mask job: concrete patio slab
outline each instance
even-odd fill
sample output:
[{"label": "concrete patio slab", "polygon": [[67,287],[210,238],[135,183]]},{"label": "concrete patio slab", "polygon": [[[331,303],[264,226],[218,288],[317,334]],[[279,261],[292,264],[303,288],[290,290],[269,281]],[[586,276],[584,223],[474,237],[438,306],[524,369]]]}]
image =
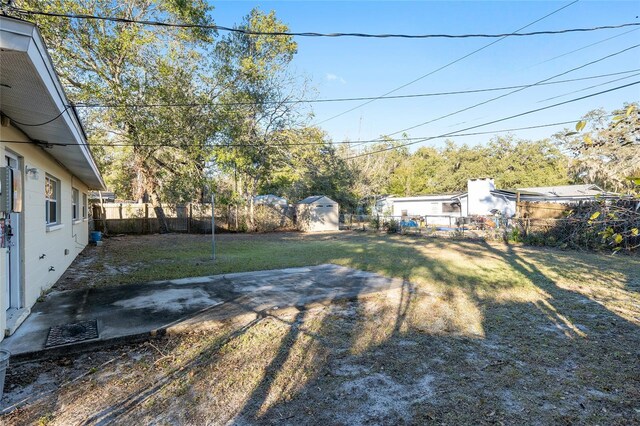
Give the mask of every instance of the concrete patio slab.
[{"label": "concrete patio slab", "polygon": [[[400,287],[403,280],[387,278],[376,274],[330,264],[317,266],[219,275],[172,280],[114,287],[52,292],[44,300],[35,305],[30,316],[15,333],[0,343],[0,348],[10,351],[13,356],[37,356],[68,351],[76,347],[97,346],[115,340],[126,340],[167,332],[182,332],[204,327],[209,327],[222,320],[241,315],[255,315],[268,310],[357,297],[366,294]],[[50,348],[45,348],[49,327],[97,319],[99,339]]]}]

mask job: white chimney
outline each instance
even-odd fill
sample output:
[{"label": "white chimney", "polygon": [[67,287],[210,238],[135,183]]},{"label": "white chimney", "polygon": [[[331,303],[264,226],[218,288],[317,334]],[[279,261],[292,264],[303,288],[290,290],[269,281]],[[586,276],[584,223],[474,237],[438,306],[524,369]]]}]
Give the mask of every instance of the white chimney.
[{"label": "white chimney", "polygon": [[491,214],[490,211],[494,208],[494,198],[490,191],[496,190],[493,178],[483,178],[481,179],[469,179],[467,183],[468,191],[468,215],[486,215]]}]

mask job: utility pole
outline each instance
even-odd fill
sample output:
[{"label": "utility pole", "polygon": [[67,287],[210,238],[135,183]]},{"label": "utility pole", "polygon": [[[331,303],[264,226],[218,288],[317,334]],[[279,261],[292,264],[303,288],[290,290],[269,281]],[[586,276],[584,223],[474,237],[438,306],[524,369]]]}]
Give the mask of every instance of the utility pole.
[{"label": "utility pole", "polygon": [[213,188],[211,188],[211,221],[212,229],[211,233],[212,239],[212,260],[214,260],[214,262],[216,258],[215,241],[215,199],[214,195]]}]

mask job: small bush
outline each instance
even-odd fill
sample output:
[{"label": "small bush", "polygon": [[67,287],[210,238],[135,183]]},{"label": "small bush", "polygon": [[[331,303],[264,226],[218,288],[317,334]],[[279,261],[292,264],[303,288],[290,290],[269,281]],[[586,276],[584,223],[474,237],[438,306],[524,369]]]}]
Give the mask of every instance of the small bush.
[{"label": "small bush", "polygon": [[379,231],[381,227],[381,221],[379,216],[377,214],[376,216],[372,216],[369,222],[371,228],[377,231]]},{"label": "small bush", "polygon": [[519,228],[515,228],[513,229],[512,229],[509,235],[509,241],[514,242],[520,243],[523,242],[524,237],[523,237],[522,233]]},{"label": "small bush", "polygon": [[391,219],[385,224],[386,232],[390,234],[395,233],[399,233],[400,231],[400,222],[394,219]]}]

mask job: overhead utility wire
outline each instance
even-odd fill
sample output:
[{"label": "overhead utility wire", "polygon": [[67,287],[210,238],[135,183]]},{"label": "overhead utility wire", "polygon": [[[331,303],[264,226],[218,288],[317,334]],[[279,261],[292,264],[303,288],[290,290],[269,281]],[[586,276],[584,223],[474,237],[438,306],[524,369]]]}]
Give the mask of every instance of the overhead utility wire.
[{"label": "overhead utility wire", "polygon": [[18,121],[8,116],[7,114],[3,113],[2,114],[7,117],[16,124],[23,126],[36,127],[45,125],[50,123],[56,120],[62,116],[68,109],[72,108],[72,105],[67,105],[61,112],[54,117],[46,121],[38,123],[26,123]]},{"label": "overhead utility wire", "polygon": [[559,98],[573,94],[582,92],[591,89],[598,87],[604,86],[612,83],[628,79],[634,77],[639,76],[640,73],[636,73],[631,75],[611,80],[584,88],[565,93],[538,101],[535,103],[539,103]]},{"label": "overhead utility wire", "polygon": [[[505,90],[528,87],[531,85],[516,85],[511,86],[488,88],[455,91],[424,93],[381,97],[363,97],[341,98],[315,99],[308,99],[277,101],[249,102],[208,102],[200,103],[196,102],[192,103],[153,103],[147,104],[143,103],[125,104],[76,103],[72,105],[77,108],[143,108],[166,107],[188,107],[211,106],[237,106],[252,105],[275,104],[319,103],[342,102],[378,99],[399,99],[442,96],[477,93]],[[613,73],[603,74],[592,76],[548,82],[539,84],[540,86],[547,85],[552,85],[600,78],[625,74],[640,71],[640,69],[635,69]]]},{"label": "overhead utility wire", "polygon": [[522,87],[501,95],[492,98],[458,110],[427,121],[394,132],[389,134],[390,136],[396,134],[408,131],[458,114],[503,98],[522,91],[534,86],[538,86],[553,79],[570,73],[610,58],[621,54],[633,49],[640,47],[640,43],[614,53],[576,67],[570,69],[526,86]]},{"label": "overhead utility wire", "polygon": [[440,38],[456,39],[473,38],[500,38],[516,36],[521,37],[544,35],[553,35],[580,32],[587,32],[610,29],[616,29],[634,26],[640,26],[640,23],[627,23],[616,25],[608,25],[584,28],[574,28],[558,30],[549,30],[524,33],[508,33],[488,34],[484,33],[466,34],[383,34],[340,32],[331,33],[309,32],[269,31],[256,31],[233,27],[229,27],[213,24],[209,25],[205,24],[176,23],[150,20],[137,20],[125,18],[84,14],[72,14],[31,10],[9,6],[8,8],[22,14],[73,19],[101,20],[119,23],[136,24],[148,26],[173,27],[189,29],[206,29],[251,35],[266,36],[324,37],[336,38],[341,37],[421,39]]},{"label": "overhead utility wire", "polygon": [[[443,65],[411,81],[382,94],[379,98],[381,98],[396,92],[453,65],[471,56],[484,50],[508,37],[509,36],[504,36],[489,43],[488,44]],[[571,6],[580,0],[575,0],[570,3],[557,9],[542,17],[514,31],[511,35],[512,35],[541,21]],[[315,124],[318,125],[322,124],[346,114],[369,104],[376,101],[378,99],[372,99],[328,118]]]},{"label": "overhead utility wire", "polygon": [[[510,132],[524,130],[528,130],[570,124],[574,124],[581,119],[577,119],[531,126],[467,133],[455,133],[448,136],[451,137],[461,137]],[[134,146],[134,144],[114,144],[78,143],[61,143],[37,141],[11,140],[0,140],[0,142],[6,143],[27,144],[37,144],[54,147],[57,146],[63,147],[74,146],[92,146],[123,147]],[[370,144],[375,143],[386,142],[383,138],[360,141],[335,141],[330,143],[334,145],[364,144],[365,143]],[[325,145],[327,142],[300,142],[298,143],[291,143],[275,144],[269,145],[274,147],[293,146],[302,146]],[[159,143],[161,144],[135,144],[136,146],[182,148],[182,145]],[[222,148],[245,147],[258,146],[254,144],[219,144],[215,147]],[[403,138],[402,141],[424,140],[426,137],[414,137],[412,138]],[[615,114],[611,114],[607,116],[612,116]]]},{"label": "overhead utility wire", "polygon": [[582,47],[564,53],[543,61],[539,62],[528,67],[523,69],[529,69],[534,67],[540,65],[553,61],[560,58],[583,50],[622,36],[640,30],[640,28],[636,28],[631,30],[630,30],[620,34],[606,38],[597,42],[592,43]]},{"label": "overhead utility wire", "polygon": [[552,108],[593,97],[625,88],[635,85],[640,84],[640,80],[635,82],[591,94],[543,107],[527,111],[473,126],[436,136],[428,137],[421,140],[414,141],[391,147],[347,157],[344,159],[351,159],[383,152],[408,146],[434,139],[437,139],[451,136],[459,132],[463,132],[519,117]]},{"label": "overhead utility wire", "polygon": [[[9,117],[15,124],[33,127],[42,126],[50,123],[61,117],[66,110],[73,107],[78,108],[141,108],[164,107],[188,107],[211,106],[256,105],[273,103],[270,101],[266,101],[261,103],[256,102],[216,103],[169,103],[163,104],[159,103],[155,104],[114,104],[80,103],[67,105],[63,111],[51,119],[40,123],[26,123],[17,121]],[[530,87],[532,84],[522,85],[455,91],[391,96],[381,99],[395,99],[425,97],[466,94],[505,90]],[[613,73],[603,74],[572,79],[560,80],[552,82],[539,83],[538,86],[559,84],[587,80],[632,73],[640,70],[640,69],[635,69]],[[326,102],[335,102],[368,99],[373,99],[375,98],[360,97],[358,98],[342,98],[311,100],[283,101],[280,103],[303,103]],[[610,81],[602,84],[602,85],[632,77],[639,74],[633,74],[633,75]],[[600,86],[600,85],[594,85],[581,90],[580,91]],[[575,92],[565,93],[567,95]],[[400,132],[395,132],[389,135],[395,134]]]}]

